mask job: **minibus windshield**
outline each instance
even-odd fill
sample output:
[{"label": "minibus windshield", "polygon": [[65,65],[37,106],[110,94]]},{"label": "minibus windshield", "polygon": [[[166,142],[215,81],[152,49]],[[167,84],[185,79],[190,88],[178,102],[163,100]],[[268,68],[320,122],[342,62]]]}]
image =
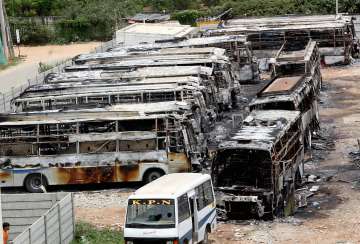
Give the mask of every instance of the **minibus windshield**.
[{"label": "minibus windshield", "polygon": [[126,220],[126,228],[175,228],[175,210],[174,199],[130,199],[128,203],[127,215]]}]

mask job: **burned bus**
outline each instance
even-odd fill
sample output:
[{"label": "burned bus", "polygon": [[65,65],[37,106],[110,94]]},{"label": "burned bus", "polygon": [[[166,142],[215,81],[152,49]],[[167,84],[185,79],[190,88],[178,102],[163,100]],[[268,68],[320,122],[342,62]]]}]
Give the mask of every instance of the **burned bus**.
[{"label": "burned bus", "polygon": [[[238,82],[234,77],[232,71],[231,64],[228,57],[222,54],[212,55],[205,54],[187,55],[186,54],[169,58],[168,55],[152,57],[147,57],[145,52],[142,57],[138,57],[126,60],[116,61],[109,63],[74,65],[65,67],[65,72],[77,73],[80,72],[102,70],[102,71],[123,72],[127,72],[135,70],[139,68],[152,67],[176,67],[200,66],[212,68],[213,84],[216,88],[216,98],[218,101],[218,105],[221,110],[226,110],[236,105],[236,96],[239,92],[240,87]],[[226,52],[222,49],[222,53]]]},{"label": "burned bus", "polygon": [[216,99],[213,97],[216,89],[209,84],[205,87],[201,78],[189,76],[183,77],[173,77],[132,80],[121,82],[90,82],[85,81],[79,82],[71,82],[34,85],[25,90],[21,95],[13,100],[16,107],[16,111],[30,111],[45,110],[62,109],[85,106],[95,106],[93,107],[121,104],[127,104],[161,102],[171,101],[186,102],[195,106],[202,107],[205,111],[207,107],[216,106]]},{"label": "burned bus", "polygon": [[252,111],[244,121],[242,127],[231,134],[228,139],[219,144],[211,169],[212,178],[217,194],[218,206],[224,210],[228,218],[233,219],[251,217],[265,218],[284,215],[290,215],[294,212],[295,204],[295,185],[303,171],[303,162],[304,152],[302,139],[301,120],[300,112],[294,111],[270,110],[266,111]]},{"label": "burned bus", "polygon": [[304,137],[304,143],[309,149],[311,146],[311,136],[313,132],[319,129],[319,112],[317,96],[319,89],[319,81],[306,76],[290,76],[288,77],[283,77],[275,78],[257,94],[257,97],[253,99],[249,105],[251,111],[257,110],[272,111],[270,110],[297,111],[301,113],[302,126],[301,127]]},{"label": "burned bus", "polygon": [[[236,81],[242,82],[246,82],[260,79],[259,78],[259,71],[257,67],[256,60],[254,59],[252,49],[250,44],[247,40],[247,35],[227,35],[225,36],[203,36],[199,38],[162,40],[154,43],[155,44],[145,44],[130,46],[119,46],[112,49],[110,53],[130,53],[149,52],[164,49],[189,48],[214,47],[224,49],[226,50],[226,55],[229,56]],[[94,55],[87,55],[79,57],[83,60],[94,57]],[[98,54],[97,57],[104,55],[102,54]]]},{"label": "burned bus", "polygon": [[284,46],[280,49],[275,57],[274,61],[271,66],[271,78],[280,77],[304,75],[311,78],[318,87],[315,87],[317,95],[320,91],[322,81],[322,77],[320,69],[321,68],[320,59],[320,54],[318,46],[315,41],[309,41],[305,49],[300,50],[296,51],[288,51],[284,49]]},{"label": "burned bus", "polygon": [[243,18],[228,20],[222,28],[207,31],[206,36],[212,36],[235,35],[247,35],[255,56],[260,59],[265,59],[272,58],[277,51],[281,46],[285,45],[287,49],[293,51],[303,49],[307,44],[309,40],[317,41],[322,60],[326,64],[330,65],[338,63],[349,64],[352,56],[356,56],[358,52],[357,47],[357,39],[352,16],[341,15],[295,16],[290,16],[282,16],[255,18]]},{"label": "burned bus", "polygon": [[304,144],[311,149],[311,134],[319,128],[319,120],[318,97],[321,87],[322,79],[320,69],[320,56],[316,42],[310,41],[304,50],[289,52],[280,49],[273,64],[272,71],[272,75],[273,79],[262,89],[252,101],[249,106],[251,110],[295,110],[301,112],[302,122],[302,129],[304,133]]},{"label": "burned bus", "polygon": [[137,80],[155,78],[173,77],[186,76],[190,76],[199,77],[203,80],[210,80],[214,72],[213,67],[206,67],[199,65],[195,65],[191,66],[177,66],[175,70],[173,66],[149,67],[132,67],[128,70],[116,70],[112,71],[104,70],[89,70],[85,71],[73,72],[51,73],[46,76],[44,83],[49,84],[61,83],[82,82],[92,83],[95,82],[106,82],[119,83],[132,80]]},{"label": "burned bus", "polygon": [[179,115],[159,113],[159,108],[151,106],[139,111],[130,108],[96,109],[86,110],[21,113],[0,115],[0,183],[2,187],[23,186],[30,192],[41,192],[43,187],[54,185],[102,183],[140,181],[149,182],[167,173],[191,171],[193,164],[198,162],[204,143],[199,135],[194,132],[191,121],[186,119]]}]

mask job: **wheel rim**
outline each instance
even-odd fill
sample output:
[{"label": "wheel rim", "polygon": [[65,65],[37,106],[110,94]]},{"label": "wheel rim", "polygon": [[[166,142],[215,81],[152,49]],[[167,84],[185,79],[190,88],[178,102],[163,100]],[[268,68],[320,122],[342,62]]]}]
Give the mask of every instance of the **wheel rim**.
[{"label": "wheel rim", "polygon": [[159,178],[158,174],[154,174],[150,175],[150,181],[153,181]]},{"label": "wheel rim", "polygon": [[208,233],[206,230],[204,238],[204,243],[208,244],[206,243],[208,243]]},{"label": "wheel rim", "polygon": [[33,178],[30,183],[31,187],[35,189],[39,189],[41,187],[42,183],[41,179],[39,178]]}]

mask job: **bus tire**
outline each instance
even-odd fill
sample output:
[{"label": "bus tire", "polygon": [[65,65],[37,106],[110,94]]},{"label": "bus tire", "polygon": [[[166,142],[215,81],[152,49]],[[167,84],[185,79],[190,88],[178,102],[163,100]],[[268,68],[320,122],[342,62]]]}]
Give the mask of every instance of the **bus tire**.
[{"label": "bus tire", "polygon": [[48,183],[47,178],[43,175],[38,173],[36,174],[31,174],[26,177],[24,181],[24,186],[27,191],[31,193],[42,193],[44,192],[41,186],[42,186],[46,189],[48,185]]},{"label": "bus tire", "polygon": [[208,226],[207,226],[205,231],[203,241],[200,243],[204,244],[208,244],[210,243],[209,240],[209,234],[211,231],[210,227]]},{"label": "bus tire", "polygon": [[143,177],[143,181],[146,185],[147,184],[159,178],[165,174],[165,172],[163,170],[159,169],[150,169],[146,171]]}]

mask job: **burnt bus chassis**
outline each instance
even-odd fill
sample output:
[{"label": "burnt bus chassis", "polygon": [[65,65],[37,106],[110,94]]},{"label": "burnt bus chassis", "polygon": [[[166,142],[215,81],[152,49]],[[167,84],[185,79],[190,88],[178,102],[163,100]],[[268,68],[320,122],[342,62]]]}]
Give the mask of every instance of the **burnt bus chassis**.
[{"label": "burnt bus chassis", "polygon": [[[301,119],[298,117],[293,125],[285,131],[283,135],[276,140],[273,145],[261,147],[247,147],[248,140],[240,141],[227,141],[221,144],[213,161],[211,171],[212,177],[217,194],[218,207],[224,211],[226,218],[233,219],[239,219],[251,217],[269,219],[275,216],[287,216],[293,214],[295,210],[295,186],[301,179],[299,176],[303,161],[304,154],[303,139],[301,125]],[[244,158],[243,152],[247,155],[256,155],[254,159],[247,162],[252,169],[253,174],[247,174],[247,176],[253,184],[241,182],[241,173],[247,171],[239,166]],[[253,134],[260,128],[253,127]],[[226,161],[226,157],[233,159],[233,161]]]},{"label": "burnt bus chassis", "polygon": [[10,114],[6,117],[0,117],[0,159],[2,186],[25,186],[29,192],[41,192],[40,185],[87,184],[98,183],[142,181],[150,181],[152,177],[159,177],[164,174],[178,172],[187,172],[191,170],[191,163],[199,156],[202,144],[195,135],[189,121],[183,120],[180,116],[163,114],[153,115],[137,115],[133,112],[100,111],[96,112],[84,111],[75,111],[62,113],[15,114]]}]

